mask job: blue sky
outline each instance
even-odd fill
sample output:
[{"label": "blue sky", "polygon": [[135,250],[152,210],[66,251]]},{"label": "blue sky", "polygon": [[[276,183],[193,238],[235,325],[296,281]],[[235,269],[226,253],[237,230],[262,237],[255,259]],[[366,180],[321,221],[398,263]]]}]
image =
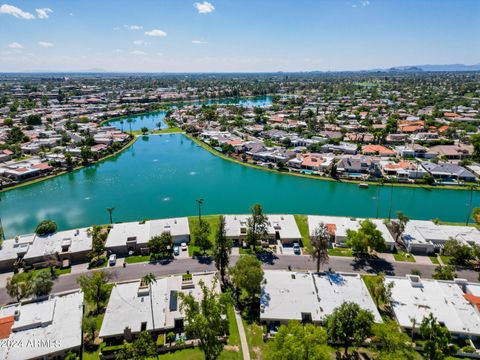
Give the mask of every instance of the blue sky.
[{"label": "blue sky", "polygon": [[403,65],[460,63],[471,64],[480,63],[480,1],[472,0],[214,0],[205,1],[169,0],[84,0],[78,1],[24,0],[0,0],[0,71],[83,71],[95,68],[111,71],[178,72],[276,71],[355,70]]}]

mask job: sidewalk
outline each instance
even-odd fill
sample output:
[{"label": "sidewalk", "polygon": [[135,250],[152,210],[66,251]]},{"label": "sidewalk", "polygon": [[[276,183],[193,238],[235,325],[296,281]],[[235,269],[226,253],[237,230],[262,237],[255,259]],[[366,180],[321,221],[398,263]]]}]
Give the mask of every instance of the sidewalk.
[{"label": "sidewalk", "polygon": [[250,360],[250,355],[247,341],[245,331],[241,317],[237,309],[234,309],[237,325],[239,332],[240,337],[243,356],[243,360]]}]

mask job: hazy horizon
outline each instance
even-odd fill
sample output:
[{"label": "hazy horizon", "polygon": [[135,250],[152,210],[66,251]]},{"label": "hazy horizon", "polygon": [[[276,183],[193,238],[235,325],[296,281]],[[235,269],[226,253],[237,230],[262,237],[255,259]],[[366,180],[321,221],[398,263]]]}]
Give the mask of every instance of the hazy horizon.
[{"label": "hazy horizon", "polygon": [[0,72],[87,72],[91,69],[100,69],[105,72],[150,73],[234,73],[337,71],[357,71],[429,64],[480,64],[480,27],[475,25],[480,15],[480,2],[468,0],[418,0],[390,1],[386,0],[262,1],[247,0],[237,1],[220,0],[200,1],[188,0],[135,1],[117,0],[70,2],[55,0],[14,0],[0,3]]}]

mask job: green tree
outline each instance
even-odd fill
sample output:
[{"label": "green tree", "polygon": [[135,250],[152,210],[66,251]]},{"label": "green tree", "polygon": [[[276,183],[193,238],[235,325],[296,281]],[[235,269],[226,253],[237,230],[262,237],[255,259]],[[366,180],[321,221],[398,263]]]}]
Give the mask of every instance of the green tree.
[{"label": "green tree", "polygon": [[212,244],[209,237],[210,235],[210,227],[207,221],[201,220],[199,220],[198,226],[195,227],[193,231],[194,242],[195,246],[198,246],[201,250],[203,254],[204,255],[205,255],[207,250],[212,248]]},{"label": "green tree", "polygon": [[376,226],[371,220],[367,219],[360,222],[360,227],[357,231],[349,229],[347,231],[347,239],[346,244],[351,247],[354,252],[361,255],[367,254],[371,251],[381,251],[385,249],[385,241],[380,230],[378,230]]},{"label": "green tree", "polygon": [[310,324],[304,325],[297,321],[291,321],[286,325],[281,325],[273,340],[268,343],[265,356],[265,360],[326,360],[331,359],[330,349],[327,345],[327,333],[324,328]]},{"label": "green tree", "polygon": [[405,230],[406,224],[408,223],[409,219],[408,217],[403,214],[403,212],[399,211],[397,213],[397,220],[394,220],[389,223],[390,227],[394,236],[394,240],[398,243],[401,238],[401,237]]},{"label": "green tree", "polygon": [[264,239],[267,235],[268,217],[263,214],[263,207],[259,204],[254,204],[251,209],[251,216],[247,220],[247,233],[246,238],[249,245],[255,249],[258,242]]},{"label": "green tree", "polygon": [[148,128],[146,127],[142,127],[141,130],[142,134],[144,135],[148,133]]},{"label": "green tree", "polygon": [[479,225],[480,223],[480,207],[477,207],[473,209],[472,213],[472,217],[477,225]]},{"label": "green tree", "polygon": [[331,341],[343,344],[345,351],[344,353],[347,358],[348,354],[348,349],[353,345],[358,345],[364,342],[366,338],[372,334],[372,327],[374,319],[373,314],[369,311],[361,309],[358,304],[351,302],[345,302],[337,308],[336,308],[332,314],[327,317],[326,321],[328,334]]},{"label": "green tree", "polygon": [[180,307],[185,315],[185,328],[187,336],[199,340],[199,347],[203,352],[206,360],[212,360],[217,359],[223,350],[223,343],[221,339],[228,331],[228,326],[227,309],[231,301],[230,297],[228,293],[218,293],[215,289],[216,285],[215,282],[210,290],[201,280],[200,285],[202,293],[202,298],[197,302],[192,294],[179,293],[178,295],[182,301]]},{"label": "green tree", "polygon": [[453,354],[455,349],[450,344],[451,339],[448,329],[438,323],[435,317],[431,313],[426,317],[424,318],[420,326],[420,333],[425,342],[423,348],[424,352],[422,353],[427,360],[440,360],[444,359],[448,356]]},{"label": "green tree", "polygon": [[476,135],[472,135],[470,141],[471,139],[471,143],[473,146],[473,152],[472,157],[476,160],[480,160],[480,134],[474,134]]},{"label": "green tree", "polygon": [[314,229],[314,234],[311,238],[311,243],[313,250],[312,254],[312,258],[316,261],[316,269],[318,273],[322,265],[328,263],[329,259],[328,250],[332,236],[327,226],[322,222]]},{"label": "green tree", "polygon": [[24,298],[28,297],[31,293],[30,279],[31,279],[28,275],[26,276],[23,274],[15,274],[7,279],[6,288],[8,294],[18,302]]},{"label": "green tree", "polygon": [[263,280],[264,271],[262,269],[260,261],[255,257],[251,255],[245,255],[240,257],[235,266],[230,268],[229,272],[231,276],[234,286],[239,290],[242,299],[246,298],[253,304],[260,293],[261,289],[261,284]]},{"label": "green tree", "polygon": [[386,285],[385,277],[385,273],[381,271],[378,275],[377,280],[373,285],[372,290],[372,296],[377,306],[383,311],[387,311],[390,307],[392,293],[392,289],[394,285],[393,281],[387,284]]},{"label": "green tree", "polygon": [[42,236],[43,236],[55,233],[57,229],[57,225],[54,221],[50,220],[44,220],[38,224],[35,231],[37,235]]},{"label": "green tree", "polygon": [[156,346],[151,334],[146,331],[143,331],[138,334],[136,338],[132,343],[124,342],[124,345],[117,354],[116,360],[142,360],[153,357],[157,356],[157,351]]},{"label": "green tree", "polygon": [[153,236],[148,242],[147,246],[151,255],[155,258],[157,257],[164,258],[171,258],[173,253],[173,242],[171,234],[168,232],[164,232],[160,235]]},{"label": "green tree", "polygon": [[474,249],[470,245],[461,242],[453,238],[451,238],[444,243],[443,252],[444,255],[451,256],[455,264],[464,265],[466,264],[474,258]]},{"label": "green tree", "polygon": [[93,153],[91,150],[90,146],[86,145],[84,146],[82,146],[80,152],[80,156],[82,160],[83,164],[88,164],[90,159],[94,158],[93,157]]},{"label": "green tree", "polygon": [[454,267],[450,265],[446,265],[444,266],[437,266],[432,277],[437,280],[454,280],[457,276],[456,272]]},{"label": "green tree", "polygon": [[223,285],[225,285],[225,279],[227,270],[229,265],[229,261],[232,249],[232,239],[227,238],[225,230],[225,216],[220,216],[217,230],[216,235],[216,243],[214,249],[213,255],[216,267],[220,274],[220,278]]},{"label": "green tree", "polygon": [[64,152],[65,162],[67,169],[71,169],[73,166],[73,162],[72,155],[68,152]]},{"label": "green tree", "polygon": [[48,270],[44,270],[37,273],[33,278],[30,285],[31,293],[38,297],[42,296],[49,295],[53,287],[53,283],[51,275]]},{"label": "green tree", "polygon": [[88,254],[88,256],[90,261],[94,261],[98,259],[105,254],[105,242],[108,235],[108,233],[103,231],[101,227],[99,226],[93,226],[92,235],[92,249]]},{"label": "green tree", "polygon": [[110,290],[108,286],[109,277],[106,272],[102,271],[94,271],[86,275],[81,275],[77,280],[80,286],[86,300],[94,304],[96,308],[95,311],[98,314],[109,297]]},{"label": "green tree", "polygon": [[373,338],[373,344],[378,352],[377,359],[384,360],[403,359],[408,360],[412,360],[416,358],[416,354],[413,348],[408,335],[400,331],[396,322],[392,320],[386,320],[380,324],[374,324],[372,328],[374,337]]}]

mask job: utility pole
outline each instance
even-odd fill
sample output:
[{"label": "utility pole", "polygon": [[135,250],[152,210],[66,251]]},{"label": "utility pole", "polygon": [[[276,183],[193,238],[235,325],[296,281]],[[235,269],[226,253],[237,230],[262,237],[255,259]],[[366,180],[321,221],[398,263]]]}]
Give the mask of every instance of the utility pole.
[{"label": "utility pole", "polygon": [[392,206],[393,196],[393,184],[391,184],[390,199],[390,204],[388,218],[389,222],[391,219]]},{"label": "utility pole", "polygon": [[205,199],[200,198],[198,199],[196,199],[196,201],[198,204],[198,212],[199,222],[200,224],[202,220],[201,219],[201,205],[203,204],[204,200]]},{"label": "utility pole", "polygon": [[[0,242],[1,242],[5,240],[5,236],[2,223],[1,214],[0,217]],[[3,182],[2,184],[1,180],[0,179],[0,191],[1,191]],[[0,203],[2,199],[1,192],[0,192]]]},{"label": "utility pole", "polygon": [[466,220],[466,226],[470,225],[469,224],[470,219],[472,211],[473,193],[473,189],[477,187],[475,185],[471,185],[470,188],[470,196],[469,207]]},{"label": "utility pole", "polygon": [[108,214],[109,212],[110,224],[113,224],[113,219],[112,214],[114,210],[114,209],[112,206],[111,208],[107,208]]}]

